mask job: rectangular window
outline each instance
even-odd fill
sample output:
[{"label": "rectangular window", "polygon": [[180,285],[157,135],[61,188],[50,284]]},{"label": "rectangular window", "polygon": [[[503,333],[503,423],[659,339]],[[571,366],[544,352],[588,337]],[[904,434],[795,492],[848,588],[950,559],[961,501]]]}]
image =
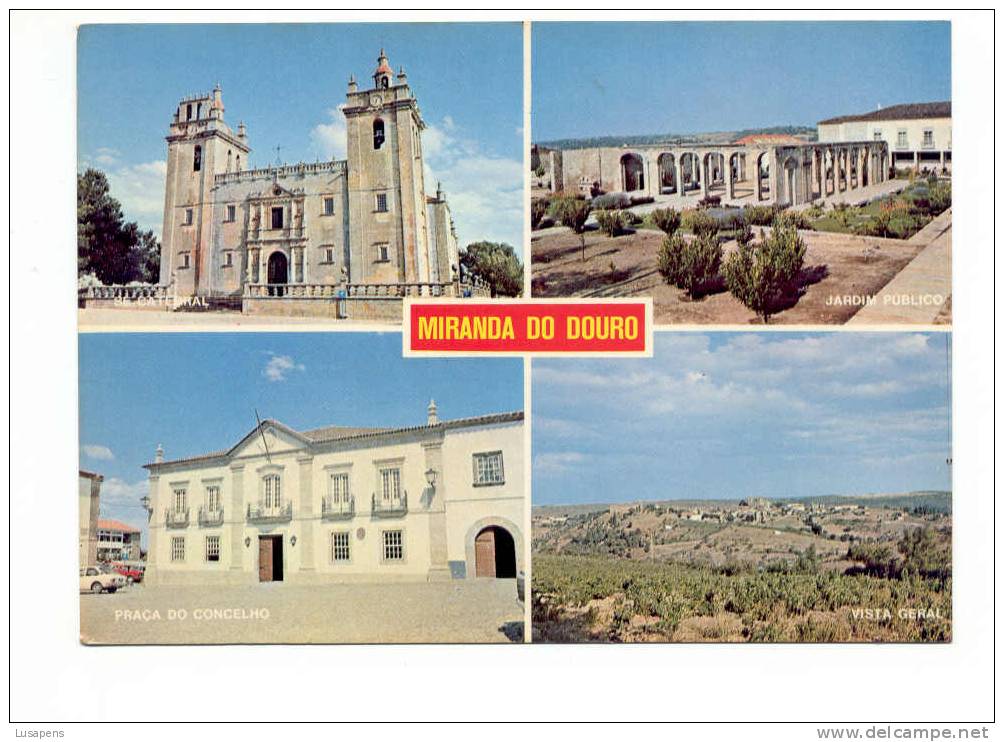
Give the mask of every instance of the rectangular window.
[{"label": "rectangular window", "polygon": [[334,215],[334,198],[329,196],[323,198],[323,215]]},{"label": "rectangular window", "polygon": [[183,562],[185,559],[185,538],[180,536],[172,537],[171,546],[171,562]]},{"label": "rectangular window", "polygon": [[928,147],[934,147],[933,129],[925,129],[923,132],[923,146]]},{"label": "rectangular window", "polygon": [[322,247],[324,257],[323,258],[323,262],[328,263],[334,263],[334,251],[333,247]]},{"label": "rectangular window", "polygon": [[401,530],[383,531],[383,557],[384,561],[402,561],[404,558],[403,533]]},{"label": "rectangular window", "polygon": [[271,212],[271,225],[272,229],[282,229],[284,222],[284,211],[283,207],[272,207]]},{"label": "rectangular window", "polygon": [[277,509],[281,507],[281,481],[279,475],[269,475],[264,478],[264,505],[266,509]]},{"label": "rectangular window", "polygon": [[220,487],[217,485],[211,485],[206,487],[206,509],[210,512],[217,512],[220,508]]},{"label": "rectangular window", "polygon": [[350,560],[350,553],[349,532],[333,532],[331,535],[331,562],[345,562]]},{"label": "rectangular window", "polygon": [[194,211],[190,208],[185,209],[185,214],[184,225],[189,226],[193,224],[194,218]]},{"label": "rectangular window", "polygon": [[497,485],[504,484],[504,478],[503,459],[501,450],[492,452],[478,453],[473,455],[474,475],[474,485]]},{"label": "rectangular window", "polygon": [[388,212],[387,203],[387,193],[376,193],[375,211],[380,212]]},{"label": "rectangular window", "polygon": [[349,487],[349,476],[345,473],[340,473],[336,474],[332,474],[330,480],[330,493],[333,503],[337,504],[342,503],[347,504],[350,498]]},{"label": "rectangular window", "polygon": [[376,251],[376,262],[389,262],[389,245],[385,243],[375,245]]},{"label": "rectangular window", "polygon": [[873,140],[876,141],[881,141],[883,140],[882,131],[880,130],[875,130],[873,134]]},{"label": "rectangular window", "polygon": [[400,499],[400,469],[394,468],[380,470],[382,498],[384,503],[388,503]]},{"label": "rectangular window", "polygon": [[897,147],[907,147],[908,145],[907,131],[905,130],[899,130],[897,134]]},{"label": "rectangular window", "polygon": [[183,488],[175,488],[173,492],[174,498],[174,507],[175,511],[182,511],[186,509],[187,505],[187,490]]},{"label": "rectangular window", "polygon": [[206,536],[205,544],[206,548],[206,562],[220,562],[220,536],[216,535]]},{"label": "rectangular window", "polygon": [[190,256],[187,252],[181,254],[181,263],[180,267],[185,269],[190,268]]},{"label": "rectangular window", "polygon": [[236,219],[236,206],[232,204],[226,206],[226,216],[225,221],[230,222],[234,222]]}]

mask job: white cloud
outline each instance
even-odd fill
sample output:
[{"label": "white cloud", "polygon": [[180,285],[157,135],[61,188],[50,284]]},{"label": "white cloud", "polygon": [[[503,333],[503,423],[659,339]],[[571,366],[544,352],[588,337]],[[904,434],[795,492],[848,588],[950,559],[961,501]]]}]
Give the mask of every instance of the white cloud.
[{"label": "white cloud", "polygon": [[523,213],[523,182],[522,161],[500,156],[484,151],[480,143],[465,136],[450,116],[445,116],[441,125],[430,125],[422,134],[422,145],[426,171],[426,190],[433,194],[440,183],[449,201],[461,246],[480,240],[508,242],[521,254]]},{"label": "white cloud", "polygon": [[289,373],[293,371],[305,371],[305,366],[301,363],[295,362],[293,358],[289,356],[272,354],[270,357],[263,370],[263,374],[270,382],[281,382],[287,380]]},{"label": "white cloud", "polygon": [[86,457],[96,460],[109,461],[114,459],[114,454],[107,446],[94,444],[84,444],[81,448]]},{"label": "white cloud", "polygon": [[153,231],[159,238],[162,230],[166,173],[166,160],[159,160],[129,165],[120,162],[118,158],[119,152],[110,148],[97,148],[94,154],[81,160],[81,168],[94,167],[105,173],[109,182],[111,196],[121,203],[125,221],[135,221],[141,229]]},{"label": "white cloud", "polygon": [[328,110],[329,121],[317,125],[311,130],[310,137],[318,157],[325,160],[341,160],[347,157],[347,128],[343,110],[347,104],[340,104],[337,108]]},{"label": "white cloud", "polygon": [[556,474],[564,472],[585,461],[587,457],[583,454],[578,452],[556,452],[554,453],[545,453],[537,454],[534,458],[533,471],[535,475],[540,474]]},{"label": "white cloud", "polygon": [[130,507],[139,505],[139,500],[145,495],[149,495],[149,483],[146,479],[131,483],[127,482],[119,478],[113,477],[102,482],[100,490],[100,503],[103,511],[105,506],[112,507]]}]

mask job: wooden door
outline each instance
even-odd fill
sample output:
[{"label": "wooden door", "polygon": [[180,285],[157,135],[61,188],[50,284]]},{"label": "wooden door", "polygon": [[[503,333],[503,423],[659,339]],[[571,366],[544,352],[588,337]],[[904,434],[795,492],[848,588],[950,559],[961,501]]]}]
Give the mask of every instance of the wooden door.
[{"label": "wooden door", "polygon": [[259,537],[259,581],[273,581],[273,539],[266,537]]},{"label": "wooden door", "polygon": [[494,530],[489,528],[483,531],[476,537],[475,546],[476,572],[476,577],[496,577],[495,542],[495,534]]}]

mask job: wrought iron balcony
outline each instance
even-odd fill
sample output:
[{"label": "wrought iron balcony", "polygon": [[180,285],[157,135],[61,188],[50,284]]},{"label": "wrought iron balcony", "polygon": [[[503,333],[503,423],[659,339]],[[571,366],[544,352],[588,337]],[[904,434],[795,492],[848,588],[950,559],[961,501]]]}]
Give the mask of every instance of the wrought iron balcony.
[{"label": "wrought iron balcony", "polygon": [[271,506],[267,507],[260,503],[254,505],[249,503],[247,507],[247,521],[251,523],[271,523],[288,522],[292,520],[292,502],[287,502],[280,506]]},{"label": "wrought iron balcony", "polygon": [[354,496],[350,496],[347,502],[343,500],[335,501],[334,498],[327,497],[322,499],[321,508],[321,514],[322,520],[338,520],[351,519],[355,514],[355,509]]},{"label": "wrought iron balcony", "polygon": [[165,523],[168,528],[184,528],[188,526],[190,521],[188,508],[180,509],[175,509],[169,508],[165,510]]},{"label": "wrought iron balcony", "polygon": [[372,496],[372,500],[371,513],[373,517],[399,517],[404,515],[408,512],[407,495],[407,491],[403,491],[399,497],[386,500],[377,497],[375,493]]},{"label": "wrought iron balcony", "polygon": [[218,526],[222,525],[224,516],[223,508],[219,508],[215,510],[209,510],[204,507],[200,507],[198,513],[198,523],[200,527],[214,526]]}]

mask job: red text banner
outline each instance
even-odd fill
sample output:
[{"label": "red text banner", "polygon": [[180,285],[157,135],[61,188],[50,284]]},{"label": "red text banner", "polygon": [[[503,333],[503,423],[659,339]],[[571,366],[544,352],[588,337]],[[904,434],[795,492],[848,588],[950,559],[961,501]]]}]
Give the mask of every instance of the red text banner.
[{"label": "red text banner", "polygon": [[404,355],[505,354],[554,355],[574,354],[628,356],[651,356],[651,300],[581,301],[504,300],[409,301],[405,307]]}]

